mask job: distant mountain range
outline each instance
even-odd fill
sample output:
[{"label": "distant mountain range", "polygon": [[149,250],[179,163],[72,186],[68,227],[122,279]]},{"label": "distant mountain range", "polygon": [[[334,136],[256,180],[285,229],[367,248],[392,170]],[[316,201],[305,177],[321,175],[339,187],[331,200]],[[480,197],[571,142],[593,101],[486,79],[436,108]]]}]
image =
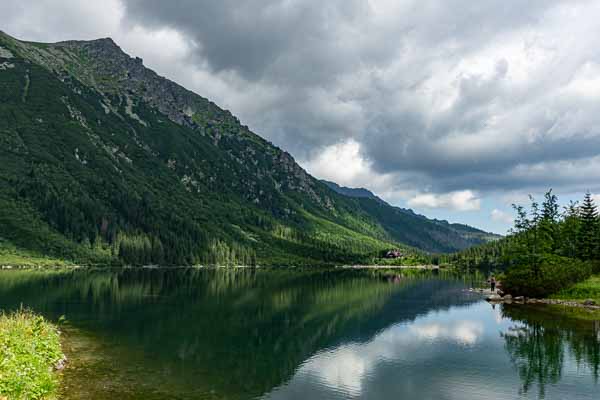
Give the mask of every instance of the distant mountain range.
[{"label": "distant mountain range", "polygon": [[317,180],[300,167],[291,155],[252,132],[228,111],[146,68],[142,60],[125,54],[111,39],[60,42],[52,44],[24,42],[0,32],[0,246],[10,246],[33,253],[92,263],[163,264],[266,264],[277,265],[362,262],[392,247],[414,248],[432,252],[452,252],[496,238],[472,227],[432,220],[389,205],[365,189],[349,189]]},{"label": "distant mountain range", "polygon": [[[369,210],[370,215],[374,216],[389,232],[394,232],[395,237],[399,238],[403,242],[415,247],[434,252],[439,251],[443,248],[442,252],[452,252],[456,247],[467,248],[475,244],[480,244],[501,238],[500,235],[483,231],[465,224],[451,223],[444,220],[430,219],[422,215],[416,214],[413,210],[392,206],[367,189],[363,188],[350,188],[341,186],[333,182],[322,180],[325,184],[338,193],[350,197],[357,198],[363,204],[363,208]],[[435,242],[435,246],[430,245]]]},{"label": "distant mountain range", "polygon": [[333,190],[340,194],[350,197],[359,198],[369,198],[378,201],[382,203],[387,204],[386,202],[369,190],[364,188],[351,188],[338,185],[337,183],[325,180],[320,180],[325,184]]}]

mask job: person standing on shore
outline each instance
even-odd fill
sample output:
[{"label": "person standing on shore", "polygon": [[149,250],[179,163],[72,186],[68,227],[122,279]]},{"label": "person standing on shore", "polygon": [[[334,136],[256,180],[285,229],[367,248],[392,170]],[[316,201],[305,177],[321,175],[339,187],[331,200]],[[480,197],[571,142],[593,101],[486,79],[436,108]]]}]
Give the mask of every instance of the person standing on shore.
[{"label": "person standing on shore", "polygon": [[495,278],[493,275],[490,279],[491,292],[493,293],[495,292],[496,282]]}]

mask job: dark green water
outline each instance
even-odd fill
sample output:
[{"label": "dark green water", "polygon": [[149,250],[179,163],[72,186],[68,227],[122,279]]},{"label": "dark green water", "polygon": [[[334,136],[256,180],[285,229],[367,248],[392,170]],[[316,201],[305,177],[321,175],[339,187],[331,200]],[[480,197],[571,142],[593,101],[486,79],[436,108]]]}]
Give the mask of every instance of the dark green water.
[{"label": "dark green water", "polygon": [[464,291],[471,283],[463,279],[420,273],[391,276],[380,273],[355,271],[316,271],[149,269],[141,270],[104,270],[57,272],[0,271],[0,309],[16,309],[22,304],[55,320],[64,315],[69,322],[62,328],[69,364],[63,375],[63,399],[483,399],[599,399],[600,323],[573,321],[545,311],[518,306],[493,308],[476,295]]}]

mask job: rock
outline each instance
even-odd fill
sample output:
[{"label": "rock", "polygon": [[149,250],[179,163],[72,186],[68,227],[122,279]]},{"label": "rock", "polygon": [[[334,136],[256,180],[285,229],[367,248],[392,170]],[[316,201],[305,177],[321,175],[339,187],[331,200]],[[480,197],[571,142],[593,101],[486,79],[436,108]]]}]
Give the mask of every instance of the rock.
[{"label": "rock", "polygon": [[504,296],[504,292],[501,290],[497,290],[496,293],[501,296]]},{"label": "rock", "polygon": [[58,371],[62,370],[65,368],[67,360],[67,358],[66,356],[62,356],[64,357],[62,358],[55,364],[54,369]]},{"label": "rock", "polygon": [[583,303],[583,305],[588,306],[592,306],[596,305],[596,302],[595,301],[590,299],[586,299]]},{"label": "rock", "polygon": [[504,296],[503,295],[503,300],[506,301],[512,301],[513,299],[512,295],[508,294]]},{"label": "rock", "polygon": [[487,296],[486,300],[490,302],[498,302],[502,301],[502,297],[500,295],[496,294],[492,294],[492,295]]},{"label": "rock", "polygon": [[525,300],[523,296],[516,296],[514,299],[514,301],[519,302],[523,302]]},{"label": "rock", "polygon": [[531,298],[527,300],[527,303],[534,304],[538,302],[538,300],[534,298]]}]

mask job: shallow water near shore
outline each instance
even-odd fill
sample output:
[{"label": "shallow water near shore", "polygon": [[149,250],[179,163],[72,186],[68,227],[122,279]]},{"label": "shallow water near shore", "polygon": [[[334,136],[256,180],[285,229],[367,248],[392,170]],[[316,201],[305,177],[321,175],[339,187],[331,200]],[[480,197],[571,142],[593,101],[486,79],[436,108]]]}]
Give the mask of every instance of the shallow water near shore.
[{"label": "shallow water near shore", "polygon": [[98,269],[62,271],[0,271],[0,309],[10,310],[26,306],[56,322],[63,314],[68,322],[61,328],[69,363],[62,376],[61,399],[388,399],[392,398],[447,399],[597,399],[600,373],[600,322],[578,321],[544,311],[541,306],[489,305],[480,295],[463,290],[475,285],[470,278],[425,271],[296,270]]}]

